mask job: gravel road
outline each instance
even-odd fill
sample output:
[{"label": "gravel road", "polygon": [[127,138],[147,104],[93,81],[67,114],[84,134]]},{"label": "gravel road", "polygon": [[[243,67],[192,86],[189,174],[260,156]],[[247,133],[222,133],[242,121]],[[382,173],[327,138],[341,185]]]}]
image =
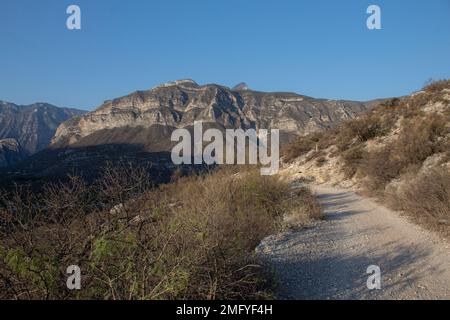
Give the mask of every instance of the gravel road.
[{"label": "gravel road", "polygon": [[[349,190],[325,186],[312,187],[324,209],[326,216],[324,220],[316,223],[310,227],[292,232],[267,237],[256,250],[275,273],[277,281],[277,294],[279,299],[450,299],[450,244],[436,234],[429,232],[410,222],[405,217],[385,208],[371,200],[360,196]],[[366,269],[371,265],[378,265],[381,270],[381,289],[369,290],[366,283],[369,276]]]}]

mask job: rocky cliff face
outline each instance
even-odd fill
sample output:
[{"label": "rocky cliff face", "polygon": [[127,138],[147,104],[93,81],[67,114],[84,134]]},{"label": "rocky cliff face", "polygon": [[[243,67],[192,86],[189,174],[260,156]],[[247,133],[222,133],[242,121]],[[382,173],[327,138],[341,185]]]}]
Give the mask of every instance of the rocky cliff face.
[{"label": "rocky cliff face", "polygon": [[[246,86],[241,85],[234,89],[214,84],[201,86],[191,80],[182,80],[164,84],[147,91],[139,91],[123,97],[107,101],[96,110],[63,122],[58,128],[50,146],[21,163],[8,178],[2,179],[7,186],[18,180],[40,185],[45,181],[54,181],[75,173],[89,179],[93,179],[99,175],[106,164],[127,163],[148,167],[154,183],[167,181],[175,168],[170,158],[170,151],[174,143],[170,139],[172,131],[177,128],[186,128],[191,131],[194,121],[203,121],[204,128],[280,129],[281,143],[288,141],[295,136],[334,126],[344,120],[353,118],[371,107],[371,103],[317,99],[292,93],[269,93],[253,91]],[[198,170],[190,167],[185,170]]]},{"label": "rocky cliff face", "polygon": [[32,154],[37,152],[48,146],[58,126],[63,122],[75,116],[85,113],[79,110],[63,108],[59,108],[49,104],[43,103],[38,103],[25,106],[21,106],[11,103],[0,101],[0,139],[15,139],[20,145],[25,153]]},{"label": "rocky cliff face", "polygon": [[[106,143],[123,143],[123,134],[118,134],[119,131],[133,132],[151,130],[153,135],[146,135],[147,145],[152,145],[163,138],[170,137],[170,131],[174,128],[186,128],[193,125],[194,121],[201,120],[205,123],[210,123],[217,127],[230,128],[280,129],[285,140],[294,135],[300,135],[324,128],[331,127],[344,120],[353,118],[370,107],[370,103],[317,99],[292,93],[268,93],[249,90],[247,86],[239,86],[233,89],[214,84],[201,86],[191,80],[181,80],[161,85],[148,91],[137,91],[127,96],[107,101],[97,109],[80,117],[64,122],[57,130],[52,142],[53,147],[61,147],[80,144],[84,146]],[[141,142],[133,140],[136,134],[128,134],[128,143]]]},{"label": "rocky cliff face", "polygon": [[27,153],[22,148],[18,142],[14,139],[4,139],[0,141],[0,168],[12,166],[18,163],[23,160],[27,157]]}]

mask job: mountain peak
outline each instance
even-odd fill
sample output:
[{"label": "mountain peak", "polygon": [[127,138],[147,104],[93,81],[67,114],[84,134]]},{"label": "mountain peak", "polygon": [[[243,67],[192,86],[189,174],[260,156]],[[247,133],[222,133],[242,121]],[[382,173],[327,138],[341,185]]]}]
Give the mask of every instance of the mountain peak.
[{"label": "mountain peak", "polygon": [[192,86],[197,87],[199,86],[194,80],[190,79],[180,79],[182,80],[171,81],[157,86],[156,88],[164,87],[179,86]]},{"label": "mountain peak", "polygon": [[[15,139],[27,153],[32,154],[42,150],[49,145],[51,138],[56,131],[56,128],[63,122],[75,116],[83,114],[83,111],[74,109],[59,108],[50,104],[39,102],[28,105],[18,105],[11,103],[0,101],[0,139],[5,143],[4,139],[11,138]],[[12,145],[9,140],[8,145]]]},{"label": "mountain peak", "polygon": [[249,86],[244,82],[242,82],[238,84],[231,89],[237,91],[242,90],[250,90]]}]

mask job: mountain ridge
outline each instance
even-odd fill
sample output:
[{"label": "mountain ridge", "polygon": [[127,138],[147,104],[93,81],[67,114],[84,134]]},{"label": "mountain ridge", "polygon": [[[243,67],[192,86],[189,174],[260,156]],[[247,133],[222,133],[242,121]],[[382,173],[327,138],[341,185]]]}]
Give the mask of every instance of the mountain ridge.
[{"label": "mountain ridge", "polygon": [[199,85],[194,81],[189,79],[169,82],[144,91],[136,91],[124,96],[106,101],[96,109],[79,117],[62,123],[58,128],[52,141],[52,146],[56,147],[67,146],[78,143],[90,135],[105,129],[118,129],[126,127],[134,128],[138,127],[149,128],[156,125],[177,128],[185,128],[191,126],[195,120],[212,123],[224,128],[259,129],[281,129],[287,138],[333,126],[343,120],[354,118],[360,113],[368,110],[371,106],[371,102],[364,102],[341,100],[318,99],[294,93],[272,92],[263,92],[251,90],[234,90],[222,85],[214,84]]},{"label": "mountain ridge", "polygon": [[[251,90],[233,90],[228,87],[216,84],[200,85],[189,79],[169,82],[144,91],[136,91],[124,96],[106,101],[95,110],[66,120],[59,125],[48,147],[25,161],[12,172],[8,181],[18,180],[40,184],[46,180],[64,179],[69,174],[79,174],[88,179],[95,179],[105,165],[125,162],[141,166],[149,167],[150,174],[156,183],[170,180],[171,173],[178,168],[170,161],[170,152],[175,143],[171,139],[171,133],[176,129],[183,128],[192,132],[194,121],[203,121],[203,128],[230,129],[279,129],[281,146],[298,136],[332,127],[345,120],[352,119],[371,108],[376,102],[364,102],[341,100],[318,99],[294,93],[272,92],[262,92]],[[198,170],[190,167],[185,170]]]},{"label": "mountain ridge", "polygon": [[20,105],[4,101],[0,101],[0,139],[15,139],[28,154],[33,154],[46,148],[49,144],[58,126],[64,121],[68,120],[69,118],[83,114],[86,111],[70,108],[61,108],[48,103],[39,102],[28,105]]}]

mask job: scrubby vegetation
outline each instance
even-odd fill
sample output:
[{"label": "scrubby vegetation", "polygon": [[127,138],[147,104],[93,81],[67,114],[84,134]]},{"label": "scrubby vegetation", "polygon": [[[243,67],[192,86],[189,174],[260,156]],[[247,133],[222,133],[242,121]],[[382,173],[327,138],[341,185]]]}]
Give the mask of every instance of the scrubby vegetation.
[{"label": "scrubby vegetation", "polygon": [[283,158],[288,162],[303,156],[303,161],[308,162],[315,158],[317,168],[324,165],[324,153],[330,158],[339,157],[339,166],[328,169],[342,172],[346,179],[352,180],[371,194],[388,201],[393,207],[403,210],[425,224],[435,227],[439,224],[441,230],[450,230],[450,184],[445,182],[450,180],[450,80],[444,80],[429,83],[423,90],[408,97],[385,100],[372,110],[356,119],[348,121],[333,130],[316,133],[300,138],[285,149]]},{"label": "scrubby vegetation", "polygon": [[[303,137],[300,137],[296,139],[291,143],[282,148],[282,153],[284,160],[288,162],[293,160],[300,156],[308,153],[313,149],[316,153],[320,150],[325,149],[330,146],[332,142],[328,138],[323,132],[315,132]],[[314,153],[314,157],[317,155],[319,155]]]},{"label": "scrubby vegetation", "polygon": [[437,91],[438,93],[442,91],[443,90],[448,89],[450,85],[450,80],[442,79],[444,80],[438,80],[436,81],[432,79],[431,78],[425,86],[424,89],[426,92],[436,93]]},{"label": "scrubby vegetation", "polygon": [[289,206],[286,210],[282,226],[282,229],[293,230],[309,225],[312,221],[319,220],[323,219],[323,212],[321,207],[317,201],[316,201],[315,197],[309,188],[305,186],[302,186],[291,191]]},{"label": "scrubby vegetation", "polygon": [[[269,296],[267,277],[254,255],[254,249],[264,237],[276,231],[282,224],[284,212],[292,212],[292,206],[302,206],[303,215],[317,215],[317,208],[311,204],[311,194],[305,190],[294,198],[286,183],[273,176],[260,176],[259,170],[226,168],[205,174],[186,177],[174,177],[175,182],[152,189],[146,170],[124,166],[119,168],[106,167],[101,179],[89,185],[79,177],[72,177],[69,183],[48,185],[41,194],[32,194],[25,188],[19,188],[14,192],[0,195],[0,298],[5,299],[228,299],[236,298],[251,299],[265,298]],[[71,265],[79,265],[82,276],[82,290],[69,291],[66,286],[66,268]]]},{"label": "scrubby vegetation", "polygon": [[449,234],[450,216],[450,172],[443,168],[434,168],[429,171],[410,178],[409,183],[402,186],[402,188],[386,192],[386,198],[394,208],[409,213],[416,221],[425,225],[432,229],[441,231],[445,234]]}]

